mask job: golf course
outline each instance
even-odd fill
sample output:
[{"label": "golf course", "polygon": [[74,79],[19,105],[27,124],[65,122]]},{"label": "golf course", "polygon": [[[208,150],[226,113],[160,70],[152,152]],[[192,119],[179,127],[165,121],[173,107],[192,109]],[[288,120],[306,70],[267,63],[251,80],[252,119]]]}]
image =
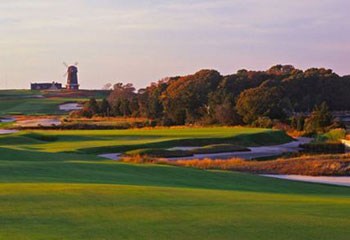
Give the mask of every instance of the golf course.
[{"label": "golf course", "polygon": [[345,187],[287,181],[248,174],[226,171],[210,171],[162,165],[124,163],[100,158],[98,154],[150,148],[166,148],[180,146],[201,146],[217,143],[229,143],[241,146],[257,146],[279,144],[291,141],[290,137],[279,131],[253,128],[233,127],[188,128],[177,128],[136,129],[124,130],[73,130],[21,131],[0,136],[0,239],[349,239],[350,189]]}]

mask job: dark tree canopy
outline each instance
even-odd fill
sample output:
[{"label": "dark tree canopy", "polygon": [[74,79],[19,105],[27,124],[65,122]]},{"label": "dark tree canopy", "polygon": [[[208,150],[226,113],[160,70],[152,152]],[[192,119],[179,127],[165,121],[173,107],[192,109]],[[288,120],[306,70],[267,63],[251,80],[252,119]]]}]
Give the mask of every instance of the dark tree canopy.
[{"label": "dark tree canopy", "polygon": [[[143,89],[136,91],[132,84],[126,84],[118,83],[114,85],[110,97],[100,107],[104,109],[102,115],[108,110],[109,114],[116,116],[138,116],[153,119],[159,124],[166,125],[175,125],[205,123],[232,125],[244,123],[251,124],[255,121],[282,120],[289,117],[309,115],[315,107],[326,101],[330,111],[350,110],[350,76],[341,77],[329,69],[321,68],[312,68],[305,71],[297,69],[290,65],[276,65],[265,71],[252,71],[243,69],[234,74],[223,76],[215,70],[203,70],[191,75],[165,78]],[[293,123],[297,128],[302,128],[303,118],[296,117]]]}]

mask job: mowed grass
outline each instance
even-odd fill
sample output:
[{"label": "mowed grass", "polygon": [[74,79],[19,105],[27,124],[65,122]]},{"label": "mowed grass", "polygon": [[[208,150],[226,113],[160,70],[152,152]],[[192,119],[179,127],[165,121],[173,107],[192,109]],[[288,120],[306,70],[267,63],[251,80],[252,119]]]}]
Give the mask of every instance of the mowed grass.
[{"label": "mowed grass", "polygon": [[169,128],[147,129],[113,130],[92,130],[38,131],[24,131],[8,136],[0,136],[0,146],[6,144],[11,143],[10,147],[20,149],[30,149],[48,152],[76,152],[94,154],[123,152],[132,150],[148,148],[167,148],[181,146],[202,146],[210,144],[217,144],[224,143],[235,144],[241,146],[258,146],[263,145],[280,144],[293,140],[283,132],[265,129],[236,127],[232,128],[226,127],[210,127],[208,128]]},{"label": "mowed grass", "polygon": [[78,102],[85,101],[88,99],[80,98],[71,98],[67,97],[51,98],[46,98],[38,97],[42,94],[40,91],[22,90],[0,90],[0,116],[17,114],[30,115],[34,115],[63,114],[67,113],[59,110],[59,105],[66,102]]},{"label": "mowed grass", "polygon": [[310,196],[210,190],[190,188],[172,188],[139,186],[63,184],[2,184],[0,190],[0,212],[1,222],[0,239],[7,239],[344,239],[348,239],[349,229],[349,203],[343,198],[331,196]]},{"label": "mowed grass", "polygon": [[[87,149],[107,146],[111,144],[121,149],[130,146],[137,147],[143,144],[154,144],[166,140],[167,144],[182,140],[200,142],[208,139],[247,142],[256,134],[264,139],[260,134],[275,135],[272,131],[261,129],[233,128],[201,128],[197,129],[172,129],[109,131],[76,131],[24,132],[0,137],[0,239],[269,239],[348,239],[350,219],[350,188],[287,181],[234,172],[210,171],[159,165],[134,165],[101,159]],[[249,144],[258,144],[256,138]]]},{"label": "mowed grass", "polygon": [[58,114],[56,115],[62,114],[67,113],[59,110],[59,105],[68,102],[72,102],[81,101],[81,99],[63,98],[47,98],[43,99],[39,98],[32,98],[22,99],[20,97],[14,98],[4,100],[0,98],[0,115],[11,115],[15,114],[32,115],[37,115]]}]

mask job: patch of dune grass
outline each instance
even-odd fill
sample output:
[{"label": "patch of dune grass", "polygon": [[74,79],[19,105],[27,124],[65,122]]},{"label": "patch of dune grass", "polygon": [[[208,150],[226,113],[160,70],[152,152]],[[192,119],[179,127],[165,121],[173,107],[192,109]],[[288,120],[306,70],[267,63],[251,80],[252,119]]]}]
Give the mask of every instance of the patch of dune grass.
[{"label": "patch of dune grass", "polygon": [[196,154],[203,154],[220,153],[229,152],[246,151],[250,151],[248,148],[235,145],[231,144],[211,144],[213,145],[208,145],[203,147],[194,149],[190,151],[191,153]]},{"label": "patch of dune grass", "polygon": [[152,148],[149,148],[145,149],[140,149],[128,151],[123,154],[130,157],[135,156],[146,156],[159,158],[163,158],[182,157],[186,157],[193,156],[193,154],[192,153],[188,151],[178,150],[172,150],[162,149]]}]

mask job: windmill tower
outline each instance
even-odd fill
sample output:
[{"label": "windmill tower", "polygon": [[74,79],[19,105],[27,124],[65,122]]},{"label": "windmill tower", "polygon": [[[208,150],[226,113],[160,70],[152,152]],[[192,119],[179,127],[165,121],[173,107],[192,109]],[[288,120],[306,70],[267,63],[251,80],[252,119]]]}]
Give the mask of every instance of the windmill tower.
[{"label": "windmill tower", "polygon": [[77,62],[73,65],[68,65],[65,63],[63,63],[66,68],[67,66],[67,71],[65,75],[66,77],[67,75],[67,80],[66,89],[69,90],[79,90],[78,77],[78,70],[77,66],[78,64]]}]

